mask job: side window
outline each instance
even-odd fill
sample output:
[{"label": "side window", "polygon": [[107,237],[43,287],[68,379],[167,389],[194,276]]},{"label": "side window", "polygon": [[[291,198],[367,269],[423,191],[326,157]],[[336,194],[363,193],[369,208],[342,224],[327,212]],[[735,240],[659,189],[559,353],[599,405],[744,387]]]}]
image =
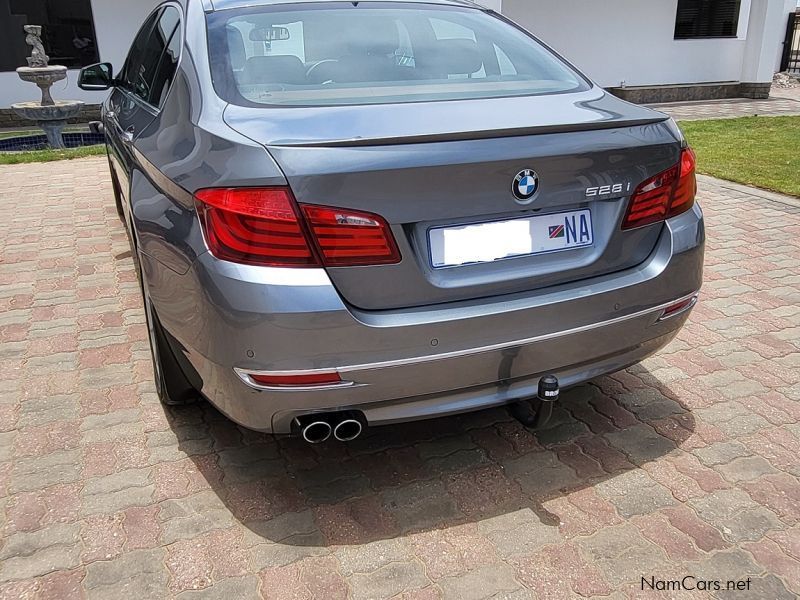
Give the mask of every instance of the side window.
[{"label": "side window", "polygon": [[132,91],[136,77],[136,74],[139,70],[141,63],[146,51],[148,42],[154,27],[162,11],[156,11],[147,19],[134,40],[123,68],[118,77],[122,87],[127,90]]},{"label": "side window", "polygon": [[135,40],[121,78],[123,87],[147,103],[158,107],[165,97],[175,73],[182,40],[180,33],[180,13],[176,8],[169,6],[153,15],[146,23]]},{"label": "side window", "polygon": [[154,31],[154,36],[160,45],[166,39],[166,46],[150,87],[149,103],[158,108],[162,108],[176,73],[182,46],[182,32],[180,26],[180,16],[178,10],[173,7],[167,7]]}]

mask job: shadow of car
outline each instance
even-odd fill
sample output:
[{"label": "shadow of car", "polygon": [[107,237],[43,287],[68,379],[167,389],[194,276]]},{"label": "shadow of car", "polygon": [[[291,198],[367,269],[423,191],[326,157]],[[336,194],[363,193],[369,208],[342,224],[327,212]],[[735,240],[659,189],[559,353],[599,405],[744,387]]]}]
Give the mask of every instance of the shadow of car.
[{"label": "shadow of car", "polygon": [[695,419],[672,391],[639,365],[625,372],[565,391],[547,430],[532,434],[501,409],[369,430],[362,438],[348,444],[309,445],[299,439],[257,433],[235,425],[207,403],[167,409],[169,422],[179,441],[180,449],[191,457],[195,467],[230,513],[260,540],[296,547],[291,553],[312,554],[325,547],[363,544],[470,523],[489,522],[507,516],[557,529],[584,525],[567,523],[547,509],[566,495],[583,495],[589,512],[599,521],[611,497],[620,513],[637,514],[637,501],[645,494],[650,509],[675,502],[667,490],[636,471],[673,451],[694,433]]}]

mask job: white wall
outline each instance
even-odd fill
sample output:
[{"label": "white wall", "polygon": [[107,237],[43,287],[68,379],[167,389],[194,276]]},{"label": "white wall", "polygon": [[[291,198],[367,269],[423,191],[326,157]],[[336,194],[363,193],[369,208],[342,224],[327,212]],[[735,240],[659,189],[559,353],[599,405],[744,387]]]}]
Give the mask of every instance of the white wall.
[{"label": "white wall", "polygon": [[[111,62],[117,69],[121,67],[134,37],[147,15],[162,0],[91,0],[95,22],[98,48],[101,60]],[[22,82],[14,71],[10,73],[0,73],[0,108],[5,108],[16,102],[41,99],[41,95],[38,88],[33,84]],[[52,91],[55,99],[81,100],[88,103],[99,104],[107,96],[107,92],[86,92],[79,89],[76,84],[78,70],[70,70],[66,81],[59,82],[53,86]]]},{"label": "white wall", "polygon": [[739,81],[741,73],[750,2],[743,0],[738,39],[692,40],[674,40],[674,34],[677,0],[605,0],[601,2],[588,2],[584,0],[503,0],[503,12],[549,44],[602,86],[618,86],[624,80],[628,86],[729,81]]},{"label": "white wall", "polygon": [[478,0],[483,4],[502,12],[523,25],[574,63],[602,86],[618,86],[623,80],[628,85],[659,85],[727,81],[768,82],[779,68],[789,13],[800,7],[800,0],[742,0],[737,39],[674,40],[674,31],[677,0],[606,0],[602,1],[572,0]]}]

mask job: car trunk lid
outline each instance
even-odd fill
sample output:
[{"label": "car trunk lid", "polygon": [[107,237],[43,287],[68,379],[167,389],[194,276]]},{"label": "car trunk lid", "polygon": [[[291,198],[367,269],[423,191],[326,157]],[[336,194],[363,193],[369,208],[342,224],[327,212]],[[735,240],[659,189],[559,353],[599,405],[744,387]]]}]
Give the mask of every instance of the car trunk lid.
[{"label": "car trunk lid", "polygon": [[[660,225],[624,232],[619,229],[628,198],[639,182],[677,163],[680,147],[663,123],[663,115],[604,96],[589,98],[586,94],[479,101],[314,109],[247,109],[230,106],[225,115],[229,125],[265,145],[281,167],[298,202],[346,208],[379,214],[390,224],[404,260],[395,265],[328,268],[334,283],[346,302],[365,310],[399,309],[529,291],[630,268],[644,261],[658,240]],[[545,216],[558,218],[590,213],[593,232],[590,244],[567,250],[440,268],[432,253],[431,232],[444,228]],[[518,173],[532,169],[539,177],[539,190],[529,204],[511,193]]]}]

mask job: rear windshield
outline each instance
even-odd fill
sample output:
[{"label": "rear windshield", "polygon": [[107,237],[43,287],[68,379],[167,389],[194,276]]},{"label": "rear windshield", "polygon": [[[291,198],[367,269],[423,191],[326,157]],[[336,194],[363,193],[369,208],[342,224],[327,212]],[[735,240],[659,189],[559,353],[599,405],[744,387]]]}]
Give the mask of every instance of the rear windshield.
[{"label": "rear windshield", "polygon": [[522,30],[478,9],[431,5],[366,2],[255,6],[212,13],[208,16],[210,52],[215,89],[227,101],[241,105],[317,106],[416,102],[549,94],[589,89],[583,78]]}]

